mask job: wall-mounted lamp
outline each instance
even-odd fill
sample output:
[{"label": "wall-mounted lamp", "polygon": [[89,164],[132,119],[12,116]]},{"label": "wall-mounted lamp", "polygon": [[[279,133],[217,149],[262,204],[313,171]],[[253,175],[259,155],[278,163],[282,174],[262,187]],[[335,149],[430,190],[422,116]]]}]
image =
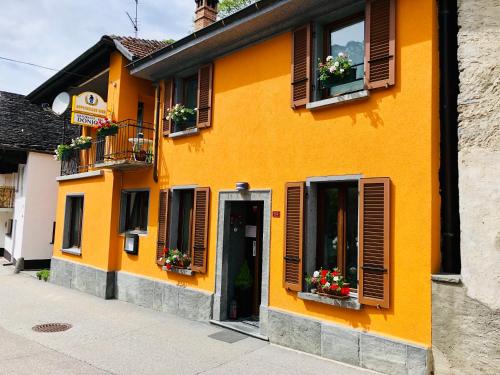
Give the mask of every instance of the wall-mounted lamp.
[{"label": "wall-mounted lamp", "polygon": [[137,234],[127,233],[125,234],[124,251],[132,255],[137,255],[138,253],[138,249],[139,237]]},{"label": "wall-mounted lamp", "polygon": [[249,184],[246,182],[237,182],[236,185],[236,190],[240,192],[248,191],[249,187]]}]

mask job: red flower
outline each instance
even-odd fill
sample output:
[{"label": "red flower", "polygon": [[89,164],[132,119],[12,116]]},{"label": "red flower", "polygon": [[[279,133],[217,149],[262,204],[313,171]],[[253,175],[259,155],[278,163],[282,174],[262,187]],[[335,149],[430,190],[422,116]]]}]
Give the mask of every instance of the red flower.
[{"label": "red flower", "polygon": [[167,270],[169,270],[173,267],[169,264],[166,265]]},{"label": "red flower", "polygon": [[325,277],[323,277],[320,279],[320,283],[321,285],[325,285],[327,281]]},{"label": "red flower", "polygon": [[341,293],[344,297],[345,296],[349,295],[350,291],[350,288],[348,287],[344,287],[341,289]]},{"label": "red flower", "polygon": [[330,290],[337,290],[338,286],[337,284],[333,284],[330,286]]},{"label": "red flower", "polygon": [[322,270],[321,272],[321,276],[324,277],[328,274],[328,270]]},{"label": "red flower", "polygon": [[333,276],[339,276],[339,272],[335,271],[333,271]]}]

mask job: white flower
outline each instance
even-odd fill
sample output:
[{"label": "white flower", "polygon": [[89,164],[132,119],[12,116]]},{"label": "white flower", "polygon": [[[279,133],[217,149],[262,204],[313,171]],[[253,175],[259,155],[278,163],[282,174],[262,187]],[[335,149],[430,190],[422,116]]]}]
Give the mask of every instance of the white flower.
[{"label": "white flower", "polygon": [[345,56],[343,52],[339,52],[338,55],[338,57],[344,57]]},{"label": "white flower", "polygon": [[339,281],[339,276],[334,276],[333,279],[335,281]]},{"label": "white flower", "polygon": [[331,73],[335,72],[337,68],[334,66],[333,66],[329,68],[330,73]]},{"label": "white flower", "polygon": [[314,278],[318,278],[320,274],[319,271],[314,271],[313,276]]},{"label": "white flower", "polygon": [[170,259],[167,259],[166,262],[168,264],[170,264],[171,263]]},{"label": "white flower", "polygon": [[339,61],[335,61],[334,66],[337,67],[339,66]]},{"label": "white flower", "polygon": [[340,70],[340,73],[343,73],[344,71],[344,69],[342,67]]},{"label": "white flower", "polygon": [[328,282],[327,281],[324,285],[324,288],[329,288],[330,287],[330,283]]},{"label": "white flower", "polygon": [[333,60],[333,57],[331,56],[327,56],[326,61],[328,62]]}]

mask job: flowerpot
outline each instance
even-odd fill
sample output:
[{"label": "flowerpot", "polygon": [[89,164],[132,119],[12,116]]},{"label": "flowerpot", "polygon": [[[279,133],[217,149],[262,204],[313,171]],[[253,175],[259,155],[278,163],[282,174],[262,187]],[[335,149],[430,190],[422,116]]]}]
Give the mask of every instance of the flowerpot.
[{"label": "flowerpot", "polygon": [[70,159],[72,154],[72,149],[68,149],[64,151],[63,151],[60,156],[62,161],[66,161]]},{"label": "flowerpot", "polygon": [[81,144],[77,147],[81,150],[86,150],[91,148],[91,142],[89,142],[87,143]]},{"label": "flowerpot", "polygon": [[147,156],[147,152],[145,150],[141,150],[139,151],[135,151],[134,154],[134,159],[137,161],[144,162],[146,160]]},{"label": "flowerpot", "polygon": [[347,299],[350,297],[347,295],[348,296],[336,294],[325,293],[317,292],[318,295],[325,297],[336,299]]},{"label": "flowerpot", "polygon": [[322,81],[320,81],[320,87],[323,89],[328,89],[334,86],[342,85],[343,84],[352,82],[356,80],[356,74],[357,70],[356,68],[352,68],[344,72],[344,76],[330,76],[328,80]]}]

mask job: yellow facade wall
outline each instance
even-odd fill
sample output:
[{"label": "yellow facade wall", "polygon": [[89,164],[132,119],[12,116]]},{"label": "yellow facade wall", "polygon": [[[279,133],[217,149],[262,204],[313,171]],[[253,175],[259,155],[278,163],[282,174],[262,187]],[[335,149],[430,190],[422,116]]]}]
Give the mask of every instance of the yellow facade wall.
[{"label": "yellow facade wall", "polygon": [[[272,210],[282,211],[281,218],[271,218],[270,293],[268,306],[428,346],[431,346],[431,274],[439,266],[439,188],[438,184],[439,144],[436,2],[432,0],[413,1],[399,0],[397,4],[396,87],[372,92],[368,99],[312,112],[305,109],[295,110],[290,108],[291,33],[285,33],[215,60],[212,127],[201,131],[199,135],[176,139],[161,138],[160,143],[158,185],[153,182],[152,171],[106,173],[102,181],[91,180],[60,183],[58,222],[62,222],[64,207],[61,203],[65,192],[85,189],[92,197],[110,193],[109,198],[86,200],[83,246],[106,253],[102,260],[100,255],[83,253],[79,261],[102,268],[125,271],[213,292],[215,288],[218,194],[222,190],[233,190],[237,181],[248,181],[252,189],[272,189]],[[307,177],[360,174],[366,177],[390,177],[392,182],[391,210],[390,309],[382,310],[366,306],[359,312],[301,300],[282,287],[284,208],[284,186],[286,182],[305,181]],[[211,187],[211,195],[207,273],[190,277],[163,272],[155,263],[159,189],[192,184]],[[123,252],[123,237],[117,234],[120,190],[129,188],[150,188],[150,202],[147,235],[140,238],[139,256],[130,256]],[[153,106],[152,87],[127,75],[121,56],[115,56],[110,61],[121,69],[110,72],[110,93],[107,97],[114,115],[121,119],[135,116],[133,109],[138,97],[146,93]],[[109,238],[90,229],[109,223]],[[58,252],[58,241],[55,247],[55,256],[65,257]],[[61,224],[56,237],[61,238]]]}]

